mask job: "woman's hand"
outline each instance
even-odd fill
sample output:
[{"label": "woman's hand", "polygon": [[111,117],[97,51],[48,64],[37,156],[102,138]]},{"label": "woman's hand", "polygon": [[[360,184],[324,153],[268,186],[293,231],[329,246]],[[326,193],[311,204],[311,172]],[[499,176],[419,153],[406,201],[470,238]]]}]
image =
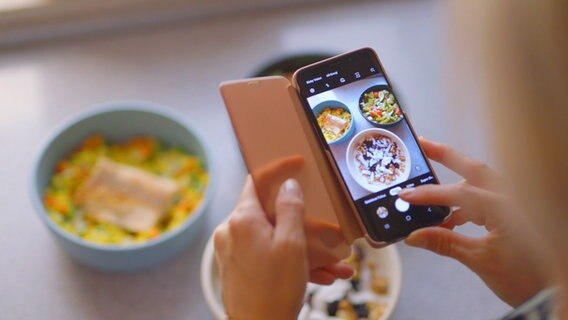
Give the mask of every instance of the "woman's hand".
[{"label": "woman's hand", "polygon": [[[408,245],[423,248],[444,256],[454,258],[469,268],[479,276],[497,296],[512,306],[517,306],[535,294],[545,286],[538,276],[535,268],[523,253],[511,247],[512,241],[506,218],[514,216],[504,213],[514,209],[500,189],[499,179],[497,174],[485,165],[462,155],[447,146],[421,138],[421,145],[429,158],[444,165],[462,176],[466,180],[452,185],[426,185],[411,189],[405,189],[399,193],[400,198],[416,205],[440,205],[456,207],[450,219],[440,227],[433,227],[421,229],[414,232],[405,240]],[[478,238],[471,238],[452,231],[455,226],[462,225],[469,222],[485,227],[488,232],[485,236]]]},{"label": "woman's hand", "polygon": [[232,319],[246,320],[265,319],[296,319],[301,306],[308,279],[321,284],[329,284],[338,277],[347,278],[353,274],[351,268],[341,264],[333,264],[313,271],[309,271],[306,237],[304,230],[303,209],[304,205],[302,192],[298,183],[292,179],[287,180],[281,187],[275,203],[276,220],[274,226],[270,223],[258,200],[251,178],[248,177],[239,202],[226,223],[220,225],[215,232],[214,237],[216,256],[220,271],[223,301],[227,315]]}]

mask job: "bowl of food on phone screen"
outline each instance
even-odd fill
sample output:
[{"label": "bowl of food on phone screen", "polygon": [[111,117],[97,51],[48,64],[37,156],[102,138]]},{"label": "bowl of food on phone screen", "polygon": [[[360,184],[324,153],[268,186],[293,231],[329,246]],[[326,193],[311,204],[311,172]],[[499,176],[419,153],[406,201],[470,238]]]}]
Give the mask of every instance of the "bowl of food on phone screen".
[{"label": "bowl of food on phone screen", "polygon": [[400,138],[388,130],[377,128],[372,128],[360,132],[352,139],[347,148],[346,161],[350,174],[359,185],[370,192],[377,192],[386,188],[402,182],[408,179],[411,168],[411,161],[407,147]]},{"label": "bowl of food on phone screen", "polygon": [[400,122],[404,116],[396,99],[390,89],[387,85],[378,85],[371,87],[364,91],[359,100],[359,108],[364,118],[372,124],[376,126],[390,126]]},{"label": "bowl of food on phone screen", "polygon": [[327,143],[332,144],[344,141],[352,135],[354,131],[354,124],[352,115],[348,107],[344,104],[338,101],[331,100],[320,103],[313,108],[313,112],[318,124]]}]

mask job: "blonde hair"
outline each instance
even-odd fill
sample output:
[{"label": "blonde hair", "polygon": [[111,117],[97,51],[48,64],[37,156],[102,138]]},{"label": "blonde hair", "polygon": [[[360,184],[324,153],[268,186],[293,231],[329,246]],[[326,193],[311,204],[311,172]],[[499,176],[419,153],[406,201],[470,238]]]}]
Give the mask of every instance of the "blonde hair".
[{"label": "blonde hair", "polygon": [[496,151],[502,168],[515,196],[519,209],[518,218],[524,220],[542,240],[541,244],[549,249],[559,266],[568,267],[568,116],[568,0],[514,0],[492,1],[483,0],[480,11],[485,17],[485,25],[481,31],[486,75],[487,115],[493,123]]}]

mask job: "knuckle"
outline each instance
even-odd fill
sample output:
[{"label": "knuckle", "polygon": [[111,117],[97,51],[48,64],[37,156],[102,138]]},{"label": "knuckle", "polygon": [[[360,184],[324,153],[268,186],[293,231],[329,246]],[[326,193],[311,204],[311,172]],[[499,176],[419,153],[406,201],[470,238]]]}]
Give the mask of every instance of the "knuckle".
[{"label": "knuckle", "polygon": [[305,241],[303,241],[297,238],[289,238],[280,243],[280,249],[288,255],[296,256],[297,255],[301,255],[305,253],[306,251],[306,245]]},{"label": "knuckle", "polygon": [[217,252],[219,250],[224,246],[225,240],[227,236],[227,228],[226,224],[220,224],[215,230],[213,236],[214,246]]},{"label": "knuckle", "polygon": [[450,257],[452,254],[452,243],[446,239],[440,239],[440,241],[436,241],[433,245],[433,251],[434,251],[443,256]]},{"label": "knuckle", "polygon": [[473,160],[472,165],[472,169],[476,172],[480,173],[489,170],[489,166],[485,163],[481,162],[482,161]]},{"label": "knuckle", "polygon": [[442,143],[436,143],[438,144],[439,156],[441,162],[444,163],[448,162],[452,156],[452,153],[455,152],[451,147],[446,144]]},{"label": "knuckle", "polygon": [[465,193],[469,191],[469,187],[470,187],[468,182],[464,180],[459,183],[457,183],[456,188],[457,192],[461,194]]},{"label": "knuckle", "polygon": [[281,201],[277,204],[279,210],[292,211],[297,212],[301,212],[304,208],[304,204],[302,200],[294,198],[288,198]]},{"label": "knuckle", "polygon": [[469,165],[469,170],[468,170],[471,176],[470,178],[476,181],[472,181],[472,182],[476,183],[484,181],[491,171],[490,167],[485,163],[477,160],[470,160],[471,162]]},{"label": "knuckle", "polygon": [[236,211],[248,210],[248,209],[253,207],[255,203],[253,200],[246,198],[247,199],[242,199],[239,201],[235,210]]},{"label": "knuckle", "polygon": [[443,143],[438,143],[438,146],[441,154],[444,159],[446,159],[451,156],[451,152],[455,152],[455,150],[447,144]]},{"label": "knuckle", "polygon": [[423,185],[416,188],[415,191],[416,192],[426,196],[432,196],[432,195],[435,191],[437,186],[432,184],[425,184],[427,185]]},{"label": "knuckle", "polygon": [[245,219],[241,215],[237,214],[238,215],[232,214],[228,221],[227,220],[228,229],[230,233],[238,232],[241,229],[246,225]]}]

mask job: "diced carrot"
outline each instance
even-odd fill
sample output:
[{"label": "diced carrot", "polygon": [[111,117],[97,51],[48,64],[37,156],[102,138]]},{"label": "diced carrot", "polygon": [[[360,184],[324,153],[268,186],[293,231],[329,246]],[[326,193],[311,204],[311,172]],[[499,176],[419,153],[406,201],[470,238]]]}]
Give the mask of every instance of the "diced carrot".
[{"label": "diced carrot", "polygon": [[152,138],[148,137],[135,137],[131,139],[130,138],[129,145],[131,146],[137,150],[141,154],[143,158],[148,158],[153,153],[154,147],[154,141]]},{"label": "diced carrot", "polygon": [[157,228],[153,228],[148,231],[148,235],[150,238],[154,238],[158,236],[159,236],[160,233],[158,229]]},{"label": "diced carrot", "polygon": [[100,146],[104,143],[104,139],[103,135],[99,133],[95,133],[89,137],[82,143],[81,148],[82,149],[92,149],[96,148]]},{"label": "diced carrot", "polygon": [[69,205],[65,202],[59,202],[58,207],[59,208],[57,208],[59,212],[65,215],[68,215],[70,211]]},{"label": "diced carrot", "polygon": [[56,201],[54,197],[48,194],[47,193],[44,197],[44,201],[47,206],[52,207],[54,206],[55,201]]},{"label": "diced carrot", "polygon": [[190,201],[187,199],[182,198],[176,206],[175,205],[175,210],[179,210],[185,212],[186,212],[190,209],[189,208],[191,205]]},{"label": "diced carrot", "polygon": [[382,113],[382,111],[380,110],[376,110],[378,111],[371,111],[370,113],[373,117],[377,117],[377,118],[381,117]]},{"label": "diced carrot", "polygon": [[183,165],[178,174],[178,176],[182,176],[189,173],[195,171],[193,170],[197,169],[199,164],[197,159],[193,158],[187,158],[183,163]]},{"label": "diced carrot", "polygon": [[46,206],[51,208],[65,215],[66,215],[70,212],[68,202],[64,201],[56,196],[52,195],[45,195],[44,200]]},{"label": "diced carrot", "polygon": [[56,164],[55,171],[57,173],[59,173],[63,171],[69,167],[70,165],[68,161],[66,160],[61,160]]}]

